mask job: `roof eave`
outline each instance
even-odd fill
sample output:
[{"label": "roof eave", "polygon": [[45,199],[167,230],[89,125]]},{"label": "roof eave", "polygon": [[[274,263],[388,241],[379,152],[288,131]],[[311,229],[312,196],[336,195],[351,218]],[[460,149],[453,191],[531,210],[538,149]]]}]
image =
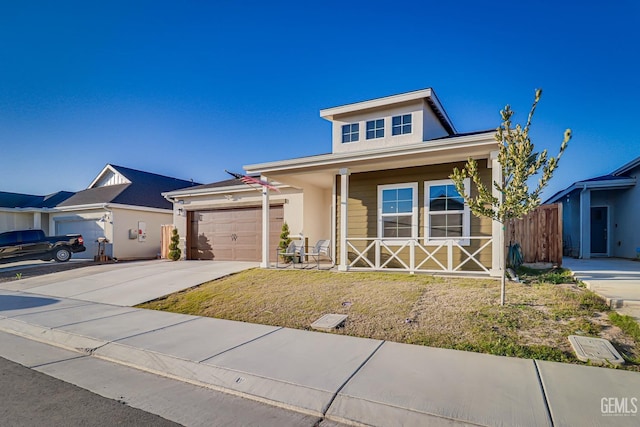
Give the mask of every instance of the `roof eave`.
[{"label": "roof eave", "polygon": [[435,152],[464,147],[486,145],[496,145],[495,149],[498,148],[492,131],[485,133],[453,138],[422,142],[402,147],[387,147],[379,149],[358,152],[338,153],[334,153],[323,155],[306,157],[295,159],[242,166],[249,173],[257,173],[262,174],[276,170],[295,169],[303,167],[317,166],[321,166],[367,160],[376,160],[385,157],[393,157],[405,155]]},{"label": "roof eave", "polygon": [[627,178],[625,179],[608,180],[598,181],[580,181],[573,184],[550,198],[544,202],[545,204],[550,203],[554,203],[560,200],[575,190],[580,190],[591,189],[589,190],[617,189],[628,188],[636,184],[636,178]]}]

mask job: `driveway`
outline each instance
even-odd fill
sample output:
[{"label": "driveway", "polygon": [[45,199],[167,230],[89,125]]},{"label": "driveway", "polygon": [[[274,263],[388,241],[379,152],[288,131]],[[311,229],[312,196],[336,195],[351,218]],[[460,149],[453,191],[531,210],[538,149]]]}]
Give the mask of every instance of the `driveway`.
[{"label": "driveway", "polygon": [[132,306],[145,302],[216,279],[251,268],[257,267],[259,263],[249,262],[204,261],[186,261],[174,262],[163,260],[154,260],[90,266],[41,276],[0,283],[0,289],[29,292],[47,296],[67,298],[123,306]]},{"label": "driveway", "polygon": [[633,317],[640,322],[640,262],[631,260],[614,258],[601,258],[583,259],[563,258],[563,266],[573,271],[576,277],[584,282],[589,289],[607,299],[610,305],[618,311]]}]

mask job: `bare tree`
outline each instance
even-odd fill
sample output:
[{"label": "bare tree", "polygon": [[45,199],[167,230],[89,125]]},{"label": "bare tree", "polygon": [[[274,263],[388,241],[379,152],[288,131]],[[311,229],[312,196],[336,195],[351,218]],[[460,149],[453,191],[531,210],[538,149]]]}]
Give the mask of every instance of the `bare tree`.
[{"label": "bare tree", "polygon": [[[540,195],[552,177],[555,169],[571,138],[571,129],[566,130],[557,157],[548,157],[546,149],[541,152],[534,152],[534,145],[531,141],[529,133],[534,113],[543,91],[538,88],[525,127],[517,123],[514,129],[511,120],[514,113],[508,104],[500,113],[502,121],[495,134],[495,138],[499,145],[498,161],[502,169],[502,182],[493,182],[493,186],[497,191],[497,197],[492,194],[492,188],[487,186],[482,182],[476,161],[470,157],[462,170],[455,168],[451,177],[458,192],[465,200],[471,212],[478,216],[488,217],[502,224],[500,247],[504,249],[505,222],[509,220],[522,217],[541,204]],[[501,305],[505,304],[505,284],[506,278],[505,257],[501,256],[502,277],[501,282]],[[464,189],[464,181],[467,177],[471,178],[477,190],[475,198],[468,196]],[[539,174],[535,188],[530,189],[529,182]]]}]

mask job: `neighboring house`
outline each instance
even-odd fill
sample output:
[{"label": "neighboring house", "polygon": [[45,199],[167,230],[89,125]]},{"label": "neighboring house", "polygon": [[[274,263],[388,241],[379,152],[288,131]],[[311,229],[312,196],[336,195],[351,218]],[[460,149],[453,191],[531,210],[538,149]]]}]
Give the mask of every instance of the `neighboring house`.
[{"label": "neighboring house", "polygon": [[[160,253],[161,225],[173,223],[172,206],[160,193],[197,184],[188,181],[108,164],[89,185],[87,189],[74,193],[64,193],[65,197],[58,193],[59,200],[44,211],[34,213],[33,221],[16,220],[6,228],[43,228],[48,235],[82,234],[87,248],[86,252],[74,254],[74,258],[93,258],[97,253],[97,237],[106,237],[109,242],[107,249],[108,254],[119,259],[150,258]],[[14,216],[24,214],[24,209],[14,202],[14,207],[2,213],[7,215],[11,212]]]},{"label": "neighboring house", "polygon": [[[234,259],[234,244],[252,248],[253,258],[266,267],[273,261],[281,222],[287,221],[293,238],[304,236],[312,246],[318,239],[330,239],[339,270],[376,270],[395,269],[403,271],[464,272],[499,275],[499,223],[471,215],[449,178],[454,167],[463,167],[469,156],[477,159],[485,184],[490,187],[493,180],[500,180],[501,169],[497,161],[498,146],[492,130],[459,135],[432,89],[427,89],[321,110],[320,116],[332,123],[332,153],[301,158],[245,166],[245,171],[280,185],[281,192],[265,191],[261,194],[236,180],[232,180],[165,194],[174,204],[174,223],[184,237],[187,257],[195,258],[199,252],[194,242],[199,238],[206,240],[205,247],[227,247],[222,253],[209,249],[215,259]],[[258,225],[250,231],[251,240],[243,241],[240,231],[245,231],[244,212],[261,218]]]},{"label": "neighboring house", "polygon": [[5,192],[0,192],[0,232],[22,229],[42,229],[49,235],[49,215],[57,205],[72,196],[73,192],[60,191],[46,196],[42,196]]},{"label": "neighboring house", "polygon": [[563,234],[565,254],[586,259],[597,256],[629,258],[640,258],[640,228],[638,224],[638,212],[640,212],[640,188],[636,185],[637,177],[640,173],[640,156],[607,175],[576,182],[548,199],[545,203],[562,203],[563,219]]}]

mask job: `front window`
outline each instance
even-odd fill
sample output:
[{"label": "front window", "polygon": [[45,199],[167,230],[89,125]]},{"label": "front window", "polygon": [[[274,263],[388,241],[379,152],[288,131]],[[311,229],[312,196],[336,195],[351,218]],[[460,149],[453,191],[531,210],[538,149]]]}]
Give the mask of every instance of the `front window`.
[{"label": "front window", "polygon": [[358,122],[353,124],[342,125],[342,143],[355,142],[359,140],[359,126]]},{"label": "front window", "polygon": [[405,134],[410,134],[412,131],[412,114],[404,114],[406,115],[396,116],[392,117],[392,134],[393,136]]},{"label": "front window", "polygon": [[366,121],[366,139],[370,139],[383,138],[384,136],[384,119],[376,119],[378,120]]},{"label": "front window", "polygon": [[417,183],[385,185],[378,186],[379,225],[378,234],[380,238],[415,238],[417,235]]},{"label": "front window", "polygon": [[[425,199],[426,225],[425,236],[428,243],[436,243],[443,240],[454,239],[463,244],[468,244],[468,240],[461,239],[469,236],[470,222],[470,216],[468,207],[465,203],[463,197],[459,194],[451,180],[425,181]],[[468,191],[469,185],[469,179],[465,179],[465,190]]]}]

